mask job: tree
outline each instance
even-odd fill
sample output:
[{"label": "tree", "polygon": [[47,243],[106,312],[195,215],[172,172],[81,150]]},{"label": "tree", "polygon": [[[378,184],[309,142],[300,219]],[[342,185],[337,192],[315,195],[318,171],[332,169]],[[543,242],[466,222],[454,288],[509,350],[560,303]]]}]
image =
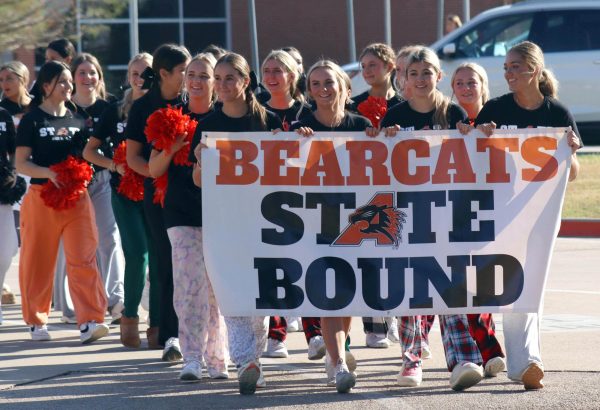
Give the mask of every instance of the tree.
[{"label": "tree", "polygon": [[69,0],[3,0],[0,4],[0,52],[13,50],[22,46],[27,47],[36,47],[43,46],[52,40],[64,35],[65,27],[74,21],[74,2]]}]

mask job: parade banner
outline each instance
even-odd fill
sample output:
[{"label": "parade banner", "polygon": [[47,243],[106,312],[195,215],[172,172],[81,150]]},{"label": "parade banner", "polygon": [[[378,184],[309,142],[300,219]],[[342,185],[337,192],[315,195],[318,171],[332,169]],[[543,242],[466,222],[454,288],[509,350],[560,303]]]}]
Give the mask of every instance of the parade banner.
[{"label": "parade banner", "polygon": [[395,138],[370,138],[360,132],[320,132],[307,139],[295,133],[205,133],[202,140],[208,147],[202,150],[202,197],[204,253],[208,273],[223,315],[374,316],[500,312],[534,312],[539,310],[556,236],[570,167],[570,151],[563,128],[534,128],[496,131],[490,139],[476,130],[463,137],[456,131],[429,131],[399,132]]}]

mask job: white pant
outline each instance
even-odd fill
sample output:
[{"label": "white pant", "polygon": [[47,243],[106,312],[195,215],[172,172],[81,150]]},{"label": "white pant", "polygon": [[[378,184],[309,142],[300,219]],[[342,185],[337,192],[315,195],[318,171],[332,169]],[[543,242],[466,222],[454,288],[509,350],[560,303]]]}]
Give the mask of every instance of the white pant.
[{"label": "white pant", "polygon": [[505,313],[503,316],[503,329],[507,362],[507,377],[516,381],[520,381],[523,373],[531,363],[536,363],[542,367],[540,335],[540,317],[538,313]]},{"label": "white pant", "polygon": [[4,282],[5,276],[11,264],[13,258],[16,254],[18,250],[18,244],[12,205],[0,205],[0,237],[2,240],[0,247],[0,288]]}]

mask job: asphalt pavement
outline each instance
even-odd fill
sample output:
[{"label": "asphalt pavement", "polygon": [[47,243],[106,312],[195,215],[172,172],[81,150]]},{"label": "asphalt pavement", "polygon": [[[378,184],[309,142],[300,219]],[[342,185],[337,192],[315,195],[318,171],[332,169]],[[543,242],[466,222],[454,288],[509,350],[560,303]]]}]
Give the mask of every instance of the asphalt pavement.
[{"label": "asphalt pavement", "polygon": [[[161,362],[161,351],[125,349],[119,342],[118,327],[112,327],[109,336],[90,345],[80,345],[77,327],[60,323],[60,314],[53,313],[48,326],[54,339],[49,342],[32,342],[22,319],[19,305],[3,305],[4,322],[0,327],[0,409],[169,409],[270,408],[303,409],[310,405],[324,409],[387,408],[425,409],[512,408],[579,408],[583,409],[600,408],[600,356],[596,348],[600,345],[600,239],[559,238],[555,247],[545,298],[542,326],[542,351],[546,373],[544,390],[526,392],[521,385],[508,380],[505,373],[482,382],[463,393],[451,391],[437,320],[430,337],[433,358],[424,362],[424,381],[418,388],[399,387],[395,381],[400,368],[400,347],[396,344],[387,349],[367,349],[360,319],[354,319],[351,334],[353,351],[358,361],[358,383],[350,394],[340,394],[325,385],[324,362],[307,360],[305,336],[301,333],[288,334],[287,344],[290,355],[287,359],[263,359],[268,387],[251,396],[238,395],[236,372],[230,367],[230,380],[205,379],[197,383],[183,383],[177,378],[181,365]],[[7,281],[18,295],[17,257],[7,276]],[[499,337],[502,341],[501,315],[496,316]]]}]

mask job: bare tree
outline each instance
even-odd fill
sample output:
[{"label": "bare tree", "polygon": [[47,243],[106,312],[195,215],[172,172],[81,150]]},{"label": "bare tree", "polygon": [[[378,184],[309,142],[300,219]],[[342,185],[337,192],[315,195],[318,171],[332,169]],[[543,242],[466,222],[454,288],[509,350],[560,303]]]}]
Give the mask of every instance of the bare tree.
[{"label": "bare tree", "polygon": [[0,5],[0,52],[12,50],[21,47],[36,47],[45,45],[51,40],[64,35],[65,27],[73,23],[74,15],[74,1],[66,0],[1,0]]}]

